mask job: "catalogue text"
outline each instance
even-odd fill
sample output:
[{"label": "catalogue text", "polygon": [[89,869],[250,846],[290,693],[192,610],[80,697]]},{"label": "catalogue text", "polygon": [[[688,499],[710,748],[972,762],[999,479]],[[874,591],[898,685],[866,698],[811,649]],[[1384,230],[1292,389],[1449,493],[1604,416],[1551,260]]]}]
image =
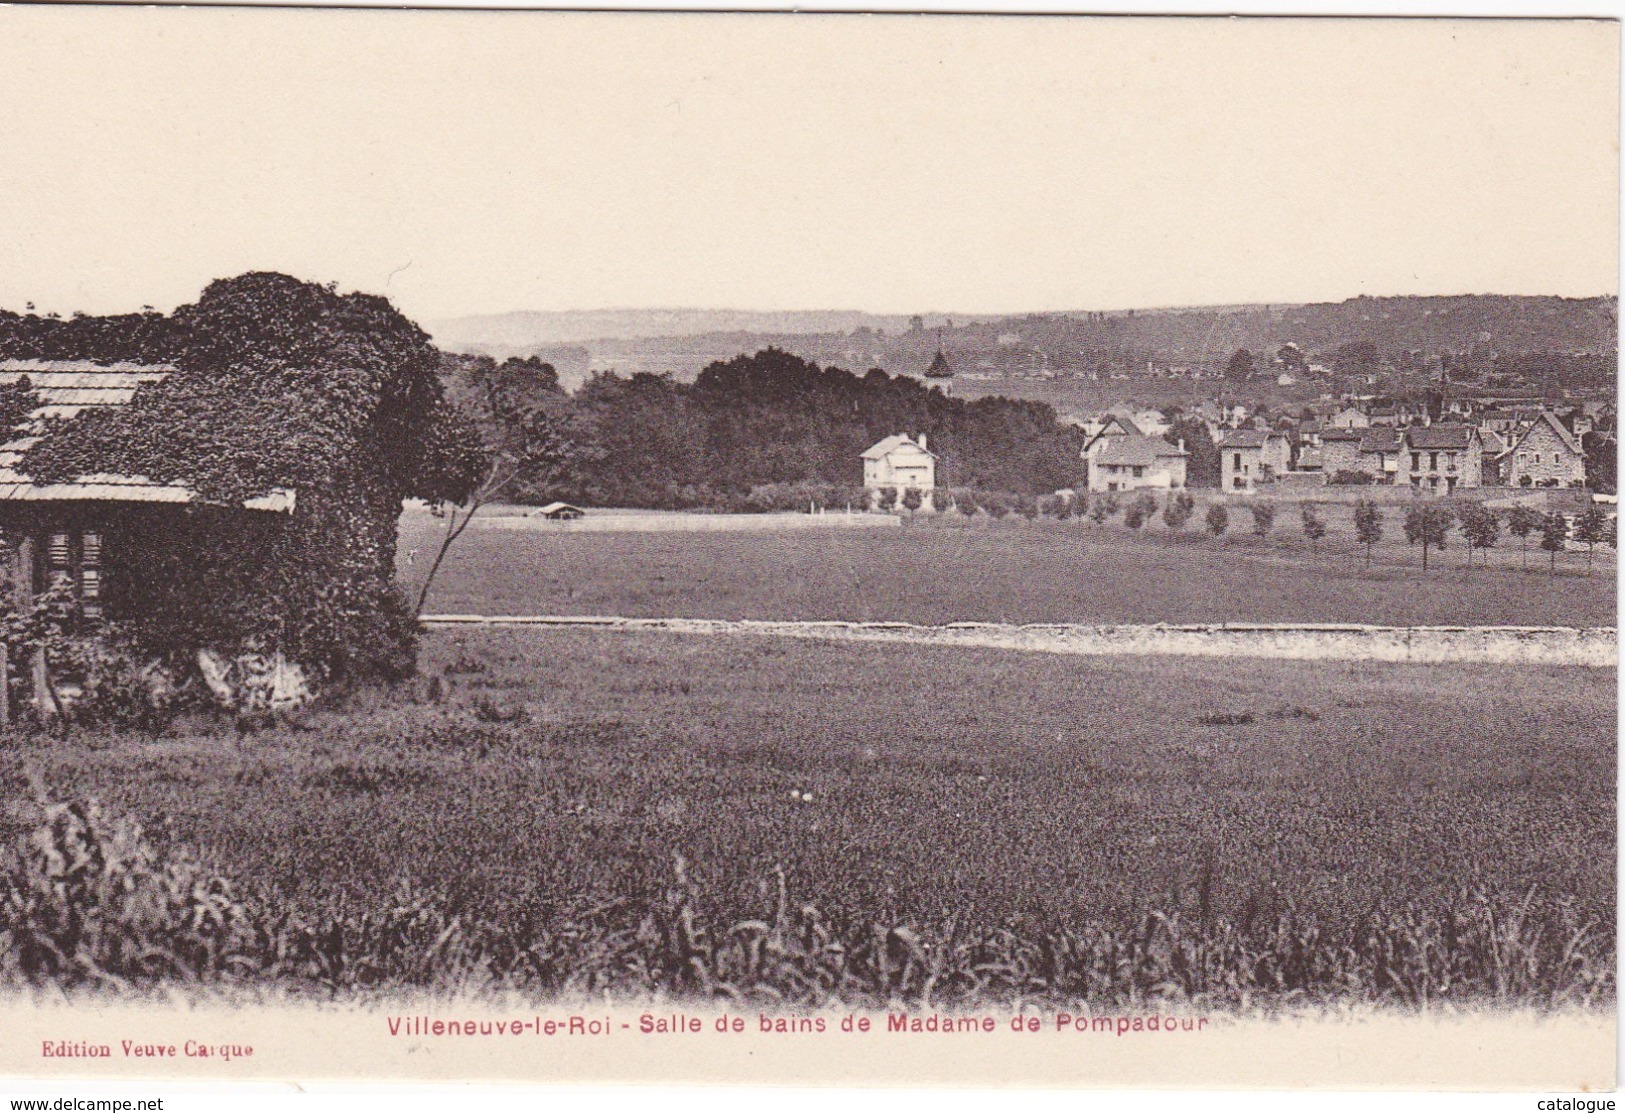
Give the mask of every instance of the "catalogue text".
[{"label": "catalogue text", "polygon": [[1581,1091],[1616,1084],[1618,24],[1597,20],[570,12],[56,4],[0,6],[0,243],[0,838],[0,1073],[10,1078],[630,1082]]}]

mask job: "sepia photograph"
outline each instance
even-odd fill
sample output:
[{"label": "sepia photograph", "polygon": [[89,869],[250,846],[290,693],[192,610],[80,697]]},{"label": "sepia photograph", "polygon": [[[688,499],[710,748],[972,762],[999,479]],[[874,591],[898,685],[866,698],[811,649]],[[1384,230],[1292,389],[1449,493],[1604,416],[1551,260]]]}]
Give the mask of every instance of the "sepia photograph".
[{"label": "sepia photograph", "polygon": [[1617,1057],[1619,23],[1601,19],[1192,18],[1070,15],[446,10],[0,5],[0,1075],[5,1078],[1612,1091]]}]

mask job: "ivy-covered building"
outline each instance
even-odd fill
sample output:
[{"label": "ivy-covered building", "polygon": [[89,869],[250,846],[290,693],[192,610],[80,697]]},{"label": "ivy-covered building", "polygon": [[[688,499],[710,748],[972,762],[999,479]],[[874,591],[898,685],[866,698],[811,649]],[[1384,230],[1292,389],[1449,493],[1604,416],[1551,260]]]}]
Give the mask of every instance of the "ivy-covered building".
[{"label": "ivy-covered building", "polygon": [[[161,662],[179,674],[204,650],[221,660],[256,654],[294,662],[319,681],[405,676],[415,665],[416,618],[394,579],[397,520],[403,499],[460,500],[478,479],[483,463],[478,436],[442,396],[438,354],[426,335],[381,298],[345,293],[275,274],[251,274],[213,283],[196,303],[131,328],[91,331],[101,342],[94,359],[59,359],[69,322],[8,343],[0,320],[0,424],[12,432],[0,449],[0,534],[7,544],[11,615],[54,585],[66,585],[80,626],[94,624],[137,660]],[[110,350],[146,358],[107,359]]]},{"label": "ivy-covered building", "polygon": [[[103,472],[52,482],[38,482],[21,469],[23,457],[50,430],[87,411],[128,405],[142,386],[164,382],[173,372],[173,367],[120,364],[105,366],[83,361],[0,360],[0,389],[12,404],[11,438],[0,445],[0,536],[5,542],[6,573],[15,614],[29,611],[37,598],[57,587],[67,595],[67,626],[85,633],[103,621],[124,622],[137,615],[132,602],[142,594],[143,561],[131,538],[167,529],[185,532],[178,508],[202,509],[197,493],[180,481],[158,482],[141,475]],[[231,528],[235,519],[270,519],[283,528],[293,513],[298,495],[289,488],[276,488],[232,506],[210,507],[220,528]],[[35,700],[50,703],[51,687],[37,674]],[[37,662],[17,662],[28,672],[38,672]]]},{"label": "ivy-covered building", "polygon": [[[59,578],[66,578],[82,610],[90,617],[100,617],[110,601],[117,612],[123,585],[104,578],[110,556],[112,569],[124,571],[118,553],[105,551],[108,532],[118,533],[122,523],[137,515],[172,522],[174,507],[198,505],[198,494],[180,482],[159,483],[140,475],[100,473],[60,482],[37,482],[19,468],[25,452],[40,440],[39,431],[50,421],[62,421],[90,409],[128,405],[140,385],[166,380],[173,367],[128,365],[101,366],[81,361],[0,361],[0,386],[33,396],[35,403],[22,416],[21,434],[0,445],[0,536],[7,538],[12,584],[42,594]],[[290,489],[278,488],[240,503],[242,513],[291,515],[298,495]]]}]

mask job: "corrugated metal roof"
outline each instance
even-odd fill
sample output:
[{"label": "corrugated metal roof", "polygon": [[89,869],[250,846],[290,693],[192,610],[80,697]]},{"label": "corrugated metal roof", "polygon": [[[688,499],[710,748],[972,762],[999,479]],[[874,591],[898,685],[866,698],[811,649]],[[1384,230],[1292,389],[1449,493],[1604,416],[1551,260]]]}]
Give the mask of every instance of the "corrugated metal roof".
[{"label": "corrugated metal roof", "polygon": [[183,486],[168,485],[120,483],[84,483],[36,484],[29,481],[0,486],[0,501],[105,501],[128,502],[187,503],[192,501],[193,493]]},{"label": "corrugated metal roof", "polygon": [[0,364],[0,384],[13,383],[26,375],[31,385],[48,402],[66,401],[55,396],[58,392],[83,389],[98,390],[117,389],[131,392],[142,383],[163,381],[174,369],[166,365],[145,366],[132,364],[99,365],[83,361],[2,360]]}]

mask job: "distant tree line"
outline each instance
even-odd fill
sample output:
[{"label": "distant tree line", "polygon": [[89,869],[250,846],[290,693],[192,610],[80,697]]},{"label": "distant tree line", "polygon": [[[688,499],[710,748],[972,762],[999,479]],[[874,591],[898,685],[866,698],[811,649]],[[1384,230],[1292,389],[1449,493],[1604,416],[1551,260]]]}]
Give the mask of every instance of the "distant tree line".
[{"label": "distant tree line", "polygon": [[496,419],[485,399],[523,394],[530,415],[539,410],[571,449],[515,483],[505,497],[519,501],[564,500],[592,505],[652,508],[755,509],[750,494],[763,488],[854,488],[862,484],[862,451],[892,433],[925,434],[937,461],[937,484],[1034,496],[1080,484],[1082,432],[1060,422],[1048,404],[999,398],[958,400],[909,377],[871,370],[861,376],[836,367],[823,368],[774,347],[710,364],[691,385],[662,375],[597,373],[572,394],[562,389],[551,367],[537,360],[447,356],[448,396],[467,401]]}]

